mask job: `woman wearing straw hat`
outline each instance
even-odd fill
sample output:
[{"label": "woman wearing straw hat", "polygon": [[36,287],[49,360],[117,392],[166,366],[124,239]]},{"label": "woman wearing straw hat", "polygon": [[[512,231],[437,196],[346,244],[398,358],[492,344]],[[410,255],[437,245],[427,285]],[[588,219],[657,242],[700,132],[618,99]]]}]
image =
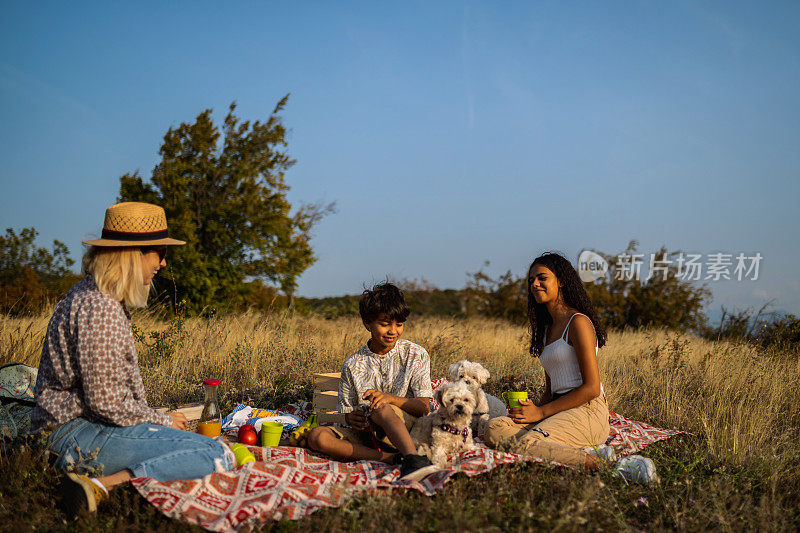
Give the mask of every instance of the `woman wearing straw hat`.
[{"label": "woman wearing straw hat", "polygon": [[180,413],[161,413],[148,406],[138,366],[128,307],[145,307],[152,278],[166,262],[167,247],[186,243],[169,237],[164,209],[153,204],[126,202],[111,206],[106,211],[102,239],[82,241],[89,246],[82,260],[83,277],[57,305],[46,332],[35,391],[36,405],[32,417],[31,432],[54,429],[47,442],[56,468],[68,473],[61,486],[63,506],[72,514],[82,507],[94,512],[98,502],[106,498],[109,489],[134,477],[147,476],[162,480],[199,478],[213,472],[232,468],[234,463],[231,452],[215,440],[187,431],[187,419]]}]

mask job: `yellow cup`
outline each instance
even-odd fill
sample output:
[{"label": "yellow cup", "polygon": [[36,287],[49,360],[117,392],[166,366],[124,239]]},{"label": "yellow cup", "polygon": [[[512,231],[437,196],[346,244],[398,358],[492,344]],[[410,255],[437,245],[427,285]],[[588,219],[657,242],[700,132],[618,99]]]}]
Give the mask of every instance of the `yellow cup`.
[{"label": "yellow cup", "polygon": [[523,391],[524,392],[504,392],[500,395],[504,400],[509,408],[520,407],[519,400],[528,400],[528,393]]}]

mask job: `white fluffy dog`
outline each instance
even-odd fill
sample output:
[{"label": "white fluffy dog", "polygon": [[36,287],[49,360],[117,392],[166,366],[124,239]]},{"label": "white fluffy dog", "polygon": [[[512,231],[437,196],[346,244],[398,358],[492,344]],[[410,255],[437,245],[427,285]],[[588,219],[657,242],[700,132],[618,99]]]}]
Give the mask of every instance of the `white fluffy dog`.
[{"label": "white fluffy dog", "polygon": [[446,465],[448,455],[475,448],[472,436],[471,423],[476,403],[476,396],[474,390],[462,382],[451,382],[441,386],[434,391],[434,398],[440,405],[438,410],[416,420],[410,433],[412,438],[417,446],[419,454],[427,456],[432,462],[441,467]]},{"label": "white fluffy dog", "polygon": [[462,382],[474,391],[476,399],[476,406],[472,416],[471,428],[474,435],[482,435],[486,424],[490,418],[490,410],[489,401],[482,387],[490,377],[490,372],[479,363],[466,360],[462,360],[452,364],[448,369],[447,377],[450,382]]}]

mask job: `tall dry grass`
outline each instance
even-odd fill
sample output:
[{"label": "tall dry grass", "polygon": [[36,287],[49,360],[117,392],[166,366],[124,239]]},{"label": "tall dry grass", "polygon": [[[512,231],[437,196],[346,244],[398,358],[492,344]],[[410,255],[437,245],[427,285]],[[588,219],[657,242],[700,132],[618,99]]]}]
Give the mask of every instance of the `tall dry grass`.
[{"label": "tall dry grass", "polygon": [[[704,440],[710,454],[734,465],[758,467],[767,475],[788,476],[798,480],[800,425],[800,358],[792,354],[763,353],[751,345],[712,341],[662,330],[612,332],[599,357],[600,369],[611,410],[660,426],[682,428]],[[176,403],[199,397],[201,380],[212,375],[222,379],[227,392],[245,390],[282,391],[307,396],[312,372],[338,370],[345,357],[361,347],[368,337],[357,317],[328,320],[278,313],[267,316],[253,313],[203,319],[165,322],[147,313],[137,313],[133,319],[140,338],[136,342],[150,404]],[[481,362],[492,372],[494,383],[522,378],[529,384],[542,383],[542,371],[538,360],[527,355],[527,330],[500,321],[484,319],[455,320],[440,318],[421,318],[408,322],[405,337],[424,346],[431,355],[433,376],[443,376],[448,365],[463,358]],[[0,317],[0,362],[18,361],[37,367],[49,315],[31,318]]]}]

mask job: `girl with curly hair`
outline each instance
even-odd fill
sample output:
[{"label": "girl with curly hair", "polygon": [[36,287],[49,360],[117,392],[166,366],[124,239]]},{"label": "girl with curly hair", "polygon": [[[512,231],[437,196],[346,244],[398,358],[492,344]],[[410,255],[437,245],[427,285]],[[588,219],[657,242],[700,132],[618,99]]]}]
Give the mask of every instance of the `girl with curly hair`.
[{"label": "girl with curly hair", "polygon": [[528,313],[531,335],[529,352],[539,358],[545,371],[545,390],[539,404],[521,399],[519,407],[510,408],[509,416],[492,419],[487,426],[485,440],[490,447],[502,445],[513,451],[568,465],[595,468],[599,465],[596,455],[584,453],[583,448],[604,445],[609,435],[609,413],[598,367],[597,352],[606,342],[606,332],[598,320],[592,304],[575,269],[564,257],[555,253],[547,253],[535,259],[528,270]]}]

